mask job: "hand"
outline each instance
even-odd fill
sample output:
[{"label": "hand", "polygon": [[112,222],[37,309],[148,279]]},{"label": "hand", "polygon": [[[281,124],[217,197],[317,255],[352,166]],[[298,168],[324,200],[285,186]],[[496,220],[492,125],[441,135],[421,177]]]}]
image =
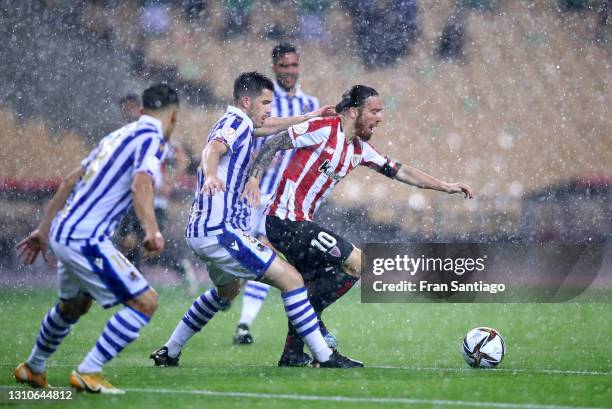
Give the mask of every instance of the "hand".
[{"label": "hand", "polygon": [[202,187],[200,192],[209,196],[214,196],[218,192],[222,191],[225,192],[226,188],[224,182],[219,178],[215,174],[215,176],[206,177],[205,183]]},{"label": "hand", "polygon": [[456,193],[463,193],[465,198],[473,199],[474,195],[474,191],[469,185],[462,183],[449,183],[447,189],[447,193],[451,194]]},{"label": "hand", "polygon": [[158,231],[154,232],[150,232],[146,233],[145,237],[142,244],[145,250],[144,255],[145,258],[149,258],[154,257],[158,255],[163,251],[165,244],[163,235]]},{"label": "hand", "polygon": [[49,234],[44,232],[39,229],[36,229],[26,238],[20,242],[16,247],[19,257],[22,258],[25,265],[31,265],[36,259],[39,253],[41,253],[44,261],[49,263],[49,259],[47,257]]},{"label": "hand", "polygon": [[260,205],[260,197],[259,182],[257,178],[253,177],[249,177],[249,178],[246,184],[243,192],[240,198],[246,198],[248,203],[252,207],[256,207]]},{"label": "hand", "polygon": [[335,106],[331,105],[325,105],[305,115],[309,119],[315,117],[323,117],[336,116],[337,114],[335,110]]}]

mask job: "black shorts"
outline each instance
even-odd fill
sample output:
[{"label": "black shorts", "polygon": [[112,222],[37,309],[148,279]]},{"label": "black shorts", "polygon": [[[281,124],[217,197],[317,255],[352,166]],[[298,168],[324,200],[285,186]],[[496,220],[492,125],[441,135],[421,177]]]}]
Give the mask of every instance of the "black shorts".
[{"label": "black shorts", "polygon": [[[125,237],[131,234],[135,235],[140,243],[144,239],[145,233],[136,215],[134,208],[130,206],[130,208],[123,217],[115,233],[115,240],[120,241]],[[166,215],[165,209],[159,208],[155,208],[154,210],[160,231],[164,232]]]},{"label": "black shorts", "polygon": [[353,249],[353,245],[344,238],[329,230],[324,228],[313,222],[307,221],[296,222],[268,215],[266,219],[266,229],[267,237],[271,244],[285,256],[289,262],[294,266],[304,275],[331,267],[339,267],[346,261]]}]

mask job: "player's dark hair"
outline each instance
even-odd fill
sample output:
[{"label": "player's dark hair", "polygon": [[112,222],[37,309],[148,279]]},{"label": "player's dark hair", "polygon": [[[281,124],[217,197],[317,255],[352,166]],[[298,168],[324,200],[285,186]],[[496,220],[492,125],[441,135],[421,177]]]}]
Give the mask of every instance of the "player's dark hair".
[{"label": "player's dark hair", "polygon": [[140,96],[134,93],[128,93],[119,99],[119,106],[123,106],[130,102],[134,102],[140,105]]},{"label": "player's dark hair", "polygon": [[336,105],[335,109],[337,113],[341,113],[352,107],[361,108],[366,102],[367,98],[374,96],[379,96],[378,92],[373,88],[367,86],[361,85],[355,85],[350,89],[343,94],[340,102]]},{"label": "player's dark hair", "polygon": [[273,48],[272,53],[272,61],[274,65],[283,55],[290,53],[294,53],[298,54],[297,47],[292,44],[288,43],[280,43]]},{"label": "player's dark hair", "polygon": [[153,110],[158,110],[163,109],[171,105],[179,105],[179,98],[177,92],[167,84],[159,83],[153,85],[145,90],[142,95],[142,105],[144,109]]},{"label": "player's dark hair", "polygon": [[261,94],[264,88],[274,92],[274,85],[271,79],[258,72],[255,71],[243,73],[234,81],[233,97],[235,101],[239,101],[244,96],[248,96],[252,98],[255,98]]}]

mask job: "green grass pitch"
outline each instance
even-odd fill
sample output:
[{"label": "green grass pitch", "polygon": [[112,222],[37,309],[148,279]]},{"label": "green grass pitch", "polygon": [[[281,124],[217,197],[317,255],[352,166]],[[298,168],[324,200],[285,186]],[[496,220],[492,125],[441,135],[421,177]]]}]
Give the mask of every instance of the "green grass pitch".
[{"label": "green grass pitch", "polygon": [[[0,355],[0,405],[13,407],[120,408],[370,408],[412,407],[417,408],[518,408],[545,409],[575,407],[612,408],[612,304],[361,304],[357,287],[325,313],[326,323],[339,339],[341,352],[364,361],[367,367],[359,370],[330,370],[303,368],[280,368],[276,366],[284,340],[286,323],[277,291],[273,290],[254,327],[255,344],[250,346],[231,346],[231,339],[239,314],[240,300],[229,311],[220,313],[184,350],[180,368],[154,368],[147,355],[164,343],[192,301],[178,289],[160,289],[160,308],[149,326],[142,331],[140,338],[104,369],[111,382],[128,391],[124,396],[76,395],[72,401],[8,402],[8,391],[22,389],[13,382],[12,369],[27,358],[43,316],[56,297],[54,290],[0,289],[1,330],[3,346]],[[111,312],[94,305],[88,316],[78,323],[48,364],[48,379],[53,386],[67,386],[69,374],[94,344]],[[468,368],[460,353],[460,344],[463,336],[470,328],[487,325],[499,330],[507,341],[507,355],[497,370],[479,370]]]}]

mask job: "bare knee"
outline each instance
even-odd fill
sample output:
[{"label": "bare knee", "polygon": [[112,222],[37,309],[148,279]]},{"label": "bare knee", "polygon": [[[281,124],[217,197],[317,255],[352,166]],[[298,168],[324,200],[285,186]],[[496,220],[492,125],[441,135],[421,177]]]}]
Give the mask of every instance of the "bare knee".
[{"label": "bare knee", "polygon": [[149,317],[152,317],[158,307],[158,296],[156,291],[152,287],[146,291],[138,296],[132,299],[127,301],[125,304],[134,309],[144,314]]},{"label": "bare knee", "polygon": [[217,286],[217,292],[220,298],[224,301],[230,301],[234,299],[238,295],[240,291],[241,283],[239,279],[235,279],[228,284],[221,286]]},{"label": "bare knee", "polygon": [[84,315],[88,312],[92,304],[92,298],[87,295],[81,295],[75,298],[66,300],[61,300],[59,304],[59,308],[61,313],[66,317],[71,320],[75,320]]},{"label": "bare knee", "polygon": [[298,271],[293,266],[277,257],[265,274],[263,281],[268,284],[272,285],[283,292],[291,291],[304,286],[304,282],[302,277]]},{"label": "bare knee", "polygon": [[347,274],[360,279],[361,273],[361,250],[355,247],[354,247],[352,251],[347,259],[342,266],[342,270]]},{"label": "bare knee", "polygon": [[285,275],[286,280],[286,284],[288,287],[286,291],[290,291],[294,289],[300,288],[304,286],[304,282],[302,277],[298,271],[291,265],[287,264],[288,266],[286,276]]}]

